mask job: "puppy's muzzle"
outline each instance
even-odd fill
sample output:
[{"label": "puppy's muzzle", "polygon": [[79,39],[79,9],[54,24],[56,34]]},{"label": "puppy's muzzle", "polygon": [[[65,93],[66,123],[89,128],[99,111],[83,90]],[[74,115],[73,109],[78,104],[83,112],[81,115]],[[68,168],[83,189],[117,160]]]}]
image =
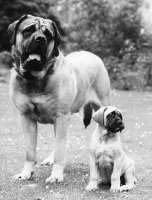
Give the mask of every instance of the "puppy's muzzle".
[{"label": "puppy's muzzle", "polygon": [[121,120],[117,122],[119,130],[121,131],[125,128],[124,124]]},{"label": "puppy's muzzle", "polygon": [[120,119],[119,120],[115,120],[112,122],[107,123],[107,126],[106,127],[109,132],[114,133],[121,131],[120,132],[125,128],[123,121]]}]

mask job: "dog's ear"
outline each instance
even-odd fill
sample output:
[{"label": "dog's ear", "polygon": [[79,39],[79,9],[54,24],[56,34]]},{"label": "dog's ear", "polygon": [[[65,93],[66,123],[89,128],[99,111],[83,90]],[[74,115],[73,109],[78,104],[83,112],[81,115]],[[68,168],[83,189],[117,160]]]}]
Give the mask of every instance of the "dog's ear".
[{"label": "dog's ear", "polygon": [[58,47],[60,43],[60,35],[57,28],[55,23],[53,21],[52,24],[54,29],[55,37],[55,41],[53,53],[56,57],[59,55],[59,51]]},{"label": "dog's ear", "polygon": [[119,114],[122,121],[123,119],[121,112],[119,112]]},{"label": "dog's ear", "polygon": [[122,121],[123,119],[122,114],[120,110],[118,108],[117,111],[121,119]]},{"label": "dog's ear", "polygon": [[104,112],[108,109],[105,107],[101,107],[99,110],[94,113],[93,118],[94,120],[102,126],[104,126]]},{"label": "dog's ear", "polygon": [[27,18],[32,16],[30,15],[26,15],[28,14],[24,15],[18,20],[9,25],[8,29],[7,30],[8,34],[10,38],[10,44],[11,46],[15,44],[16,40],[16,34],[18,30],[19,25]]}]

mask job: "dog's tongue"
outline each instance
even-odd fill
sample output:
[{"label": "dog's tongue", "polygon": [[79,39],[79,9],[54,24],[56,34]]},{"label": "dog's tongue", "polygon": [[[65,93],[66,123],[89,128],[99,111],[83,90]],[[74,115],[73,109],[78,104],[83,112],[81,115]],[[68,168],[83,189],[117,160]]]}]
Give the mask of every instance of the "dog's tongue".
[{"label": "dog's tongue", "polygon": [[40,55],[36,54],[30,54],[29,56],[30,60],[34,60],[35,59],[39,61],[41,60],[41,59]]}]

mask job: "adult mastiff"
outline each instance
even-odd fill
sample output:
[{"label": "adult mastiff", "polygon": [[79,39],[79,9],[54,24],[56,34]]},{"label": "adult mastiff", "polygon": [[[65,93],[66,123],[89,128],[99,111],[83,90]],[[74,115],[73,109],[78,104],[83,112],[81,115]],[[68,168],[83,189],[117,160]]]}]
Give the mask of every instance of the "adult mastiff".
[{"label": "adult mastiff", "polygon": [[45,19],[29,15],[24,15],[18,20],[8,26],[8,33],[10,37],[10,43],[12,47],[12,53],[14,60],[14,66],[11,72],[10,85],[10,91],[12,99],[19,112],[21,126],[25,137],[26,149],[26,160],[22,172],[14,176],[14,179],[30,179],[34,171],[34,166],[36,162],[37,129],[37,122],[45,124],[54,124],[55,136],[55,146],[54,150],[50,156],[41,163],[44,164],[53,164],[52,175],[46,180],[47,182],[62,181],[63,179],[63,172],[65,164],[65,153],[66,137],[71,115],[76,112],[78,112],[81,107],[85,105],[84,110],[84,122],[86,127],[91,119],[92,109],[97,110],[101,105],[105,106],[109,105],[110,97],[110,83],[108,74],[101,59],[95,55],[91,53],[83,51],[72,53],[65,57],[60,52],[58,48],[60,39],[55,23],[48,19]]}]

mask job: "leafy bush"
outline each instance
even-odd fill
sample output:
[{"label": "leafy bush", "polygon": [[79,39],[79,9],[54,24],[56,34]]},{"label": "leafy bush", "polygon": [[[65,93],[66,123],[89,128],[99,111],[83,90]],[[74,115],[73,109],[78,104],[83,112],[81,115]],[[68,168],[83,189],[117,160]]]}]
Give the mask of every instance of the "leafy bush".
[{"label": "leafy bush", "polygon": [[[113,5],[110,4],[109,1],[103,0],[94,0],[92,1],[85,0],[81,1],[74,1],[73,6],[74,11],[75,15],[73,18],[73,22],[70,28],[70,37],[73,44],[72,49],[84,49],[93,52],[103,58],[111,55],[118,57],[122,57],[126,52],[132,48],[136,49],[140,49],[140,30],[141,28],[140,17],[138,14],[138,9],[140,5],[140,1],[133,0],[121,1],[126,3],[124,3],[117,9],[113,10]],[[118,6],[120,3],[120,1],[117,1]]]}]

